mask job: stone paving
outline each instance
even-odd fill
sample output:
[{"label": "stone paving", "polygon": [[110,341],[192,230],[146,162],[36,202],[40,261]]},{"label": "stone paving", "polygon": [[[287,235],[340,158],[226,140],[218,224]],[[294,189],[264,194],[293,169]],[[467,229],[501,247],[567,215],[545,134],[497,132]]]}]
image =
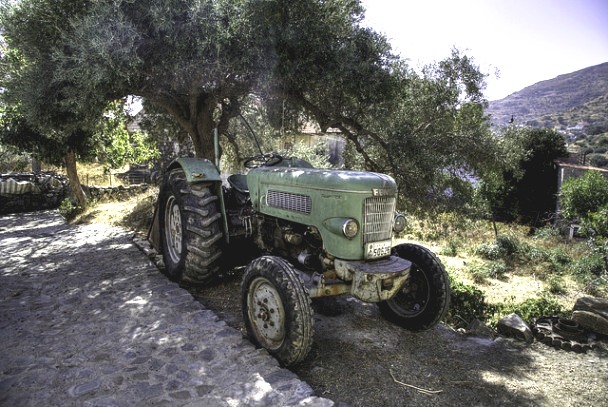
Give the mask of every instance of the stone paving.
[{"label": "stone paving", "polygon": [[188,292],[166,278],[131,242],[129,233],[121,229],[104,225],[67,225],[56,211],[0,216],[0,406],[334,406],[333,401],[315,396],[310,386],[288,370],[281,368],[276,361],[263,350],[259,350],[194,299]]}]

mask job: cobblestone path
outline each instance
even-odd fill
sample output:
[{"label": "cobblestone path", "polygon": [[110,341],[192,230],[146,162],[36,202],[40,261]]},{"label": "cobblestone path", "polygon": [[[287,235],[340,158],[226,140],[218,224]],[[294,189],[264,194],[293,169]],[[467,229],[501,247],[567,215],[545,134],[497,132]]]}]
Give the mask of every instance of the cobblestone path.
[{"label": "cobblestone path", "polygon": [[314,396],[311,387],[288,370],[280,368],[275,360],[262,350],[257,350],[236,330],[228,326],[213,313],[194,300],[188,292],[170,281],[131,243],[129,234],[122,229],[101,225],[70,226],[55,210],[0,217],[0,406],[333,406],[332,401]]}]

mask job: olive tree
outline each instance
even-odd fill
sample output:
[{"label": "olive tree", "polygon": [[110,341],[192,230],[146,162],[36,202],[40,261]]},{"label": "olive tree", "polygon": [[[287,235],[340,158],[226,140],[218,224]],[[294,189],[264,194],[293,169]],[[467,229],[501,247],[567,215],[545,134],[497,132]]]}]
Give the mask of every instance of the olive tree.
[{"label": "olive tree", "polygon": [[[81,126],[100,113],[108,101],[135,94],[169,115],[192,140],[198,156],[212,158],[214,129],[238,150],[233,120],[254,105],[260,106],[269,124],[276,126],[314,120],[322,130],[338,128],[358,157],[351,165],[359,164],[367,169],[391,173],[412,200],[433,193],[433,184],[443,194],[467,185],[465,175],[481,171],[496,157],[485,124],[482,93],[484,77],[469,59],[457,53],[421,72],[415,72],[400,58],[393,54],[386,38],[361,24],[365,12],[358,0],[297,0],[119,0],[71,2],[67,0],[22,0],[8,5],[3,14],[4,33],[28,61],[18,73],[33,82],[46,72],[45,84],[37,94],[49,98],[27,98],[28,119],[41,123],[61,123],[66,133],[75,122]],[[28,50],[31,43],[40,51],[31,56]]]}]

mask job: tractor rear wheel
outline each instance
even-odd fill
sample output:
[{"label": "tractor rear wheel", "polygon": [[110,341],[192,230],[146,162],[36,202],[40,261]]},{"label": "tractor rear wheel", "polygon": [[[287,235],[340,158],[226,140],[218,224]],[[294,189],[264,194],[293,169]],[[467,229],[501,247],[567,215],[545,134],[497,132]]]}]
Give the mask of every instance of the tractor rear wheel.
[{"label": "tractor rear wheel", "polygon": [[218,196],[213,192],[213,183],[204,183],[188,184],[182,168],[169,171],[166,175],[159,194],[159,219],[161,243],[165,268],[165,273],[171,280],[188,284],[200,284],[208,281],[218,274],[220,259],[222,255],[223,234],[221,224],[221,213],[219,209]]}]

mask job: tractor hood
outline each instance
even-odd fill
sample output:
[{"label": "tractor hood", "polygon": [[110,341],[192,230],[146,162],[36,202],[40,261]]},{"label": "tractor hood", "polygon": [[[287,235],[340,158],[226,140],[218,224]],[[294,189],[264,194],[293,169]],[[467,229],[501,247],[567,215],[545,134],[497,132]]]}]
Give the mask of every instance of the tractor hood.
[{"label": "tractor hood", "polygon": [[300,168],[267,167],[252,169],[247,175],[249,188],[263,184],[269,184],[276,186],[296,187],[308,189],[342,192],[374,194],[374,189],[376,195],[395,195],[397,190],[395,181],[388,175],[370,172]]},{"label": "tractor hood", "polygon": [[[378,224],[376,218],[383,217],[384,223],[379,228],[385,241],[392,236],[392,227],[397,191],[396,183],[390,176],[376,173],[352,171],[326,170],[304,168],[262,167],[251,170],[246,176],[253,208],[260,213],[309,226],[313,226],[321,233],[325,250],[336,257],[351,260],[360,260],[365,258],[366,242],[373,238],[368,237],[364,240],[364,235],[373,224]],[[345,219],[354,219],[362,231],[352,238],[346,238],[341,229]],[[370,212],[381,211],[382,215]]]}]

